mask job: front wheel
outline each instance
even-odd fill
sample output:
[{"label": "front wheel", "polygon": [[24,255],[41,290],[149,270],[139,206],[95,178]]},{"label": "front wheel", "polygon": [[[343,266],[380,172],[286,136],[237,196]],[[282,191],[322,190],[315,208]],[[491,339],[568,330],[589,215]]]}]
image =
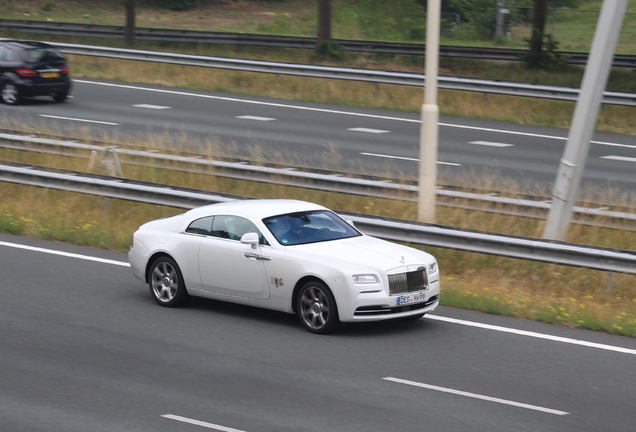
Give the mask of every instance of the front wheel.
[{"label": "front wheel", "polygon": [[21,97],[20,90],[14,83],[9,81],[2,84],[1,89],[1,97],[3,102],[8,105],[16,105],[21,101]]},{"label": "front wheel", "polygon": [[305,284],[300,290],[297,302],[297,313],[302,324],[309,332],[320,334],[326,334],[332,332],[337,329],[340,323],[336,303],[331,291],[322,283],[318,281],[312,281]]},{"label": "front wheel", "polygon": [[173,307],[181,305],[189,298],[182,275],[178,266],[174,260],[168,257],[159,257],[152,265],[149,276],[149,286],[152,296],[159,305],[169,307]]}]

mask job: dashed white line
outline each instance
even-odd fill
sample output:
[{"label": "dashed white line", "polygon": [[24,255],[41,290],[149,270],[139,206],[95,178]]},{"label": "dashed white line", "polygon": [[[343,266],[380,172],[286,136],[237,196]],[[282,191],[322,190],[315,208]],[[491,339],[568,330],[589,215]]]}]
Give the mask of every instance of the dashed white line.
[{"label": "dashed white line", "polygon": [[255,116],[246,115],[242,116],[237,116],[236,118],[248,120],[261,121],[271,121],[278,120],[275,118],[263,117]]},{"label": "dashed white line", "polygon": [[40,114],[39,116],[43,117],[50,118],[65,120],[82,122],[95,123],[100,124],[111,125],[115,126],[120,125],[117,123],[100,121],[85,119],[73,118],[57,116]]},{"label": "dashed white line", "polygon": [[609,156],[605,156],[599,157],[602,159],[615,160],[619,161],[632,162],[636,162],[636,158],[632,157],[628,157],[612,155],[607,155]]},{"label": "dashed white line", "polygon": [[483,141],[471,141],[473,142],[469,142],[469,144],[480,145],[484,146],[497,147],[501,147],[501,148],[514,146],[512,144]]},{"label": "dashed white line", "polygon": [[[365,152],[361,152],[360,154],[365,156],[369,156],[376,157],[392,159],[405,160],[410,161],[419,162],[419,158],[414,158],[395,156],[380,154],[369,153]],[[462,164],[437,161],[437,164],[443,165],[456,166],[462,166],[460,165]]]},{"label": "dashed white line", "polygon": [[161,416],[161,417],[181,422],[199,426],[224,432],[246,432],[241,430],[219,425],[185,417],[180,416],[171,414],[166,414]]},{"label": "dashed white line", "polygon": [[171,109],[171,107],[167,106],[163,106],[147,104],[138,104],[136,105],[132,105],[133,107],[151,109],[160,110],[167,109]]},{"label": "dashed white line", "polygon": [[471,398],[523,408],[558,415],[568,415],[568,412],[518,402],[472,393],[423,383],[390,377],[385,377],[384,380],[417,387],[458,395]]},{"label": "dashed white line", "polygon": [[357,127],[355,128],[349,128],[346,130],[357,132],[371,133],[376,134],[381,134],[388,133],[391,131],[385,130],[374,129]]},{"label": "dashed white line", "polygon": [[[320,108],[299,106],[277,103],[258,101],[227,97],[199,94],[170,90],[145,88],[136,86],[110,83],[94,82],[78,79],[74,79],[73,82],[138,90],[186,96],[229,101],[233,102],[293,109],[334,114],[345,115],[394,121],[413,123],[421,123],[421,119],[412,119],[361,113],[333,110]],[[497,129],[465,125],[443,123],[439,122],[439,126],[508,134],[558,140],[567,140],[568,138],[564,137],[532,133]],[[636,148],[636,145],[632,145],[597,141],[590,141],[595,144],[628,148]]]}]

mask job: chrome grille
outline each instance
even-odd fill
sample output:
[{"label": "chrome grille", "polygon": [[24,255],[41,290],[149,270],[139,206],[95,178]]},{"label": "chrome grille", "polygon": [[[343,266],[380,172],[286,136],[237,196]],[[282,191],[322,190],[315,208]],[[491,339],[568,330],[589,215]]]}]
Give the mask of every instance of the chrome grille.
[{"label": "chrome grille", "polygon": [[424,266],[423,268],[413,271],[394,274],[388,274],[389,288],[391,295],[424,290],[428,289],[428,281],[426,269]]}]

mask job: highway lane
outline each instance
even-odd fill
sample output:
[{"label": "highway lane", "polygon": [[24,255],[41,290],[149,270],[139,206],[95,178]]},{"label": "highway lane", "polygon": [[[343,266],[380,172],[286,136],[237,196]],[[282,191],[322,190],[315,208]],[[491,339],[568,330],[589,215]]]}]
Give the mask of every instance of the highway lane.
[{"label": "highway lane", "polygon": [[[76,79],[72,99],[63,104],[55,104],[45,100],[31,101],[19,107],[0,106],[2,114],[11,121],[23,121],[34,125],[47,124],[64,134],[76,136],[87,130],[97,136],[130,137],[147,140],[150,133],[161,134],[177,147],[204,153],[207,143],[231,156],[253,158],[255,153],[262,154],[268,160],[285,164],[372,174],[391,174],[402,173],[411,178],[416,178],[420,127],[419,114],[292,101],[143,85]],[[558,164],[563,152],[567,130],[555,128],[479,120],[442,117],[440,121],[439,165],[442,182],[453,184],[457,179],[481,176],[510,178],[521,184],[549,189],[555,177]],[[629,191],[634,187],[633,167],[636,160],[636,136],[596,133],[584,178],[584,184],[591,190],[607,189],[610,184]]]},{"label": "highway lane", "polygon": [[3,294],[0,309],[0,429],[15,432],[62,431],[193,431],[218,430],[251,432],[310,431],[575,431],[623,431],[633,429],[633,389],[636,382],[636,339],[442,307],[430,317],[414,322],[350,325],[331,337],[308,334],[292,315],[196,299],[181,309],[168,309],[157,306],[125,264],[126,254],[0,234],[0,289]]}]

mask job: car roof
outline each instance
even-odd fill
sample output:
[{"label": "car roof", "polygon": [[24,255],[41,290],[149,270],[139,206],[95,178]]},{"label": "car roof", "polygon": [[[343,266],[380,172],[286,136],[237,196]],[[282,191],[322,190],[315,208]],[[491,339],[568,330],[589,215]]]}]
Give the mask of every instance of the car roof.
[{"label": "car roof", "polygon": [[240,200],[204,206],[193,209],[185,213],[186,218],[196,218],[212,214],[221,214],[225,213],[230,214],[242,215],[255,220],[278,215],[305,211],[328,210],[324,207],[313,203],[298,200],[278,199],[250,199],[246,200]]},{"label": "car roof", "polygon": [[21,48],[25,49],[42,48],[56,48],[52,45],[44,42],[26,40],[7,39],[9,40],[0,40],[0,42]]}]

